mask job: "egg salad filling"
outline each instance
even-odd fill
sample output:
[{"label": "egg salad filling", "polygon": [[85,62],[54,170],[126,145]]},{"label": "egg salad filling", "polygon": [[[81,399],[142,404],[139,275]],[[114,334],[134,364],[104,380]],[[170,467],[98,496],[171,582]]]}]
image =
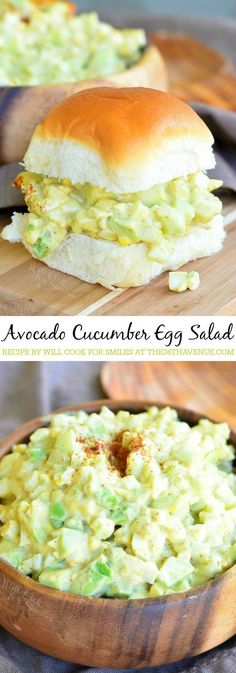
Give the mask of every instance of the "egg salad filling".
[{"label": "egg salad filling", "polygon": [[115,414],[104,406],[99,413],[86,414],[83,410],[77,413],[52,415],[49,427],[41,427],[32,434],[28,444],[18,444],[0,462],[0,558],[40,583],[58,589],[92,597],[148,598],[187,590],[202,584],[232,566],[236,560],[236,475],[233,469],[233,447],[228,443],[229,429],[226,423],[216,424],[204,419],[193,427],[179,420],[176,411],[168,407],[161,410],[153,406],[143,413],[133,414],[123,410]]},{"label": "egg salad filling", "polygon": [[89,183],[72,185],[69,180],[60,180],[25,171],[17,176],[15,184],[24,194],[29,213],[24,215],[25,226],[22,233],[25,244],[31,246],[33,256],[40,259],[52,254],[69,233],[86,234],[94,238],[116,242],[124,246],[141,242],[147,245],[147,259],[161,263],[166,262],[174,249],[175,238],[186,235],[190,229],[199,225],[208,228],[214,216],[220,213],[222,206],[221,201],[211,192],[222,185],[222,181],[209,179],[206,175],[200,172],[157,185],[147,190],[133,193],[116,194],[91,185]]},{"label": "egg salad filling", "polygon": [[99,77],[106,77],[123,71],[139,61],[142,49],[146,46],[145,32],[140,29],[117,29],[99,20],[98,15],[94,12],[74,16],[69,13],[67,2],[55,2],[49,5],[45,4],[36,5],[28,0],[10,0],[1,2],[0,11],[0,85],[16,86],[73,82]]}]

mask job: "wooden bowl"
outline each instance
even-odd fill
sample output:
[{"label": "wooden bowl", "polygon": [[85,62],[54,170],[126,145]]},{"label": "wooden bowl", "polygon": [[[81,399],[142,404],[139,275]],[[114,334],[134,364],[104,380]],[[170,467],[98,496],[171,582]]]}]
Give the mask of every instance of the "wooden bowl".
[{"label": "wooden bowl", "polygon": [[[21,574],[7,563],[0,561],[0,624],[14,636],[23,642],[49,655],[72,662],[89,666],[117,668],[156,666],[199,654],[218,645],[234,635],[236,631],[236,565],[222,574],[198,588],[181,594],[174,594],[154,599],[127,600],[84,597],[48,588]],[[141,401],[136,402],[102,400],[86,404],[67,407],[56,412],[69,412],[83,409],[89,412],[98,411],[104,403],[112,410],[127,409],[136,413],[157,402]],[[30,421],[9,435],[0,445],[0,457],[9,452],[13,444],[26,441],[33,431],[49,422],[49,415]],[[177,408],[180,418],[192,424],[196,424],[202,416],[191,411]],[[231,432],[231,440],[236,446],[236,434]]]},{"label": "wooden bowl", "polygon": [[102,79],[96,79],[80,82],[51,85],[40,85],[17,87],[0,87],[0,164],[7,164],[22,160],[35,127],[45,116],[49,111],[63,99],[81,90],[102,86],[144,86],[167,91],[167,73],[163,58],[155,45],[149,45],[144,51],[138,63],[118,74]]}]

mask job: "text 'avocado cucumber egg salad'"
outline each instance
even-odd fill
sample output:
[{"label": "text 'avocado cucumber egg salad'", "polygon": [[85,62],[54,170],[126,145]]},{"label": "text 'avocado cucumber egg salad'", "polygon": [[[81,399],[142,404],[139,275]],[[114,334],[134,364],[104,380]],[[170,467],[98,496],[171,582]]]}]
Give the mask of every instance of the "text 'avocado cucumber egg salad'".
[{"label": "text 'avocado cucumber egg salad'", "polygon": [[28,444],[18,444],[0,462],[0,558],[40,583],[58,589],[92,597],[149,598],[188,590],[201,585],[233,565],[236,560],[236,475],[233,469],[234,448],[228,443],[229,429],[226,423],[216,424],[204,419],[192,427],[180,420],[174,409],[151,407],[142,413],[134,414],[122,410],[115,414],[104,406],[99,413],[88,414],[83,411],[71,414],[52,415],[49,427],[41,427],[32,434]]},{"label": "text 'avocado cucumber egg salad'", "polygon": [[99,283],[109,288],[142,285],[166,270],[173,270],[194,259],[215,253],[221,248],[224,237],[223,219],[221,213],[221,202],[212,192],[223,183],[218,180],[210,180],[204,171],[215,166],[215,159],[212,150],[213,138],[208,128],[193,110],[184,103],[171,95],[147,88],[117,88],[109,87],[86,90],[66,99],[50,112],[42,123],[36,127],[24,159],[25,171],[17,177],[15,183],[23,192],[29,213],[23,215],[18,213],[13,215],[12,223],[3,230],[3,237],[12,242],[22,241],[31,254],[52,267],[93,283]]},{"label": "text 'avocado cucumber egg salad'", "polygon": [[119,73],[137,63],[147,42],[145,32],[140,29],[117,29],[99,20],[95,12],[85,13],[74,17],[70,10],[70,5],[66,2],[36,2],[29,0],[6,0],[0,3],[0,85],[5,86],[20,86],[72,82],[108,76]]}]

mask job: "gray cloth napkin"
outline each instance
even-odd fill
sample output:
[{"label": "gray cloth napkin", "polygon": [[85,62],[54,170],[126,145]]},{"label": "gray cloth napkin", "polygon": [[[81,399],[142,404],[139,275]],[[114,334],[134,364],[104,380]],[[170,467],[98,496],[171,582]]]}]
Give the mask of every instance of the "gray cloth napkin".
[{"label": "gray cloth napkin", "polygon": [[101,362],[76,362],[0,362],[0,441],[5,436],[23,423],[35,417],[46,414],[58,408],[104,397],[99,381],[99,372],[101,368]]},{"label": "gray cloth napkin", "polygon": [[[236,113],[230,111],[219,109],[209,105],[198,103],[192,103],[192,106],[204,120],[211,130],[215,138],[216,143],[214,148],[216,156],[216,168],[209,172],[209,176],[224,180],[224,188],[236,191]],[[11,184],[18,172],[22,170],[22,166],[17,163],[0,166],[0,208],[22,206],[24,202],[20,191],[12,187]]]},{"label": "gray cloth napkin", "polygon": [[4,165],[0,165],[0,208],[4,208],[20,206],[24,206],[24,200],[21,191],[13,187],[12,183],[17,174],[24,168],[18,163],[11,163]]},{"label": "gray cloth napkin", "polygon": [[225,188],[236,191],[236,113],[231,111],[216,108],[210,105],[199,103],[193,103],[192,106],[195,110],[202,118],[210,129],[215,139],[214,151],[216,158],[216,168],[208,172],[208,176],[223,180]]},{"label": "gray cloth napkin", "polygon": [[[0,364],[0,406],[1,410],[0,427],[0,439],[19,425],[35,416],[44,414],[58,407],[102,397],[103,393],[100,387],[99,380],[100,363],[56,363],[38,362],[22,363],[10,362]],[[0,628],[0,673],[100,673],[100,669],[91,669],[48,657],[33,649],[24,645]],[[236,673],[236,637],[214,650],[195,658],[169,665],[150,669],[143,669],[143,672],[149,670],[153,673]],[[113,673],[116,671],[114,662]],[[5,607],[0,606],[0,612]]]}]

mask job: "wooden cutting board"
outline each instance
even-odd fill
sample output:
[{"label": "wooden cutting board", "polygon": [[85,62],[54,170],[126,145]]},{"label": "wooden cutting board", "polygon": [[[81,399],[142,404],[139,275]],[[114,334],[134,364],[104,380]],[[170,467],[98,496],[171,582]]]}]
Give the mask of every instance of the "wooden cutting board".
[{"label": "wooden cutting board", "polygon": [[[0,315],[151,315],[155,314],[170,315],[214,315],[221,314],[234,315],[236,310],[234,266],[235,262],[234,251],[236,247],[236,198],[232,196],[224,199],[228,235],[223,251],[218,255],[185,265],[186,270],[198,269],[201,276],[200,289],[193,293],[187,292],[180,295],[169,292],[167,288],[167,274],[162,275],[147,286],[113,292],[97,285],[93,286],[72,277],[47,268],[44,264],[32,259],[22,246],[10,244],[0,239]],[[231,64],[225,57],[190,37],[162,32],[151,38],[157,43],[167,62],[171,91],[186,100],[196,100],[211,103],[223,108],[234,109],[236,105],[236,78]],[[0,229],[10,221],[10,210],[0,214]]]},{"label": "wooden cutting board", "polygon": [[235,403],[236,391],[236,363],[218,362],[122,362],[107,362],[102,368],[100,375],[101,384],[107,397],[114,399],[143,399],[156,400],[160,403],[184,407],[207,415],[218,421],[227,421],[234,429],[236,425],[236,407]]}]

